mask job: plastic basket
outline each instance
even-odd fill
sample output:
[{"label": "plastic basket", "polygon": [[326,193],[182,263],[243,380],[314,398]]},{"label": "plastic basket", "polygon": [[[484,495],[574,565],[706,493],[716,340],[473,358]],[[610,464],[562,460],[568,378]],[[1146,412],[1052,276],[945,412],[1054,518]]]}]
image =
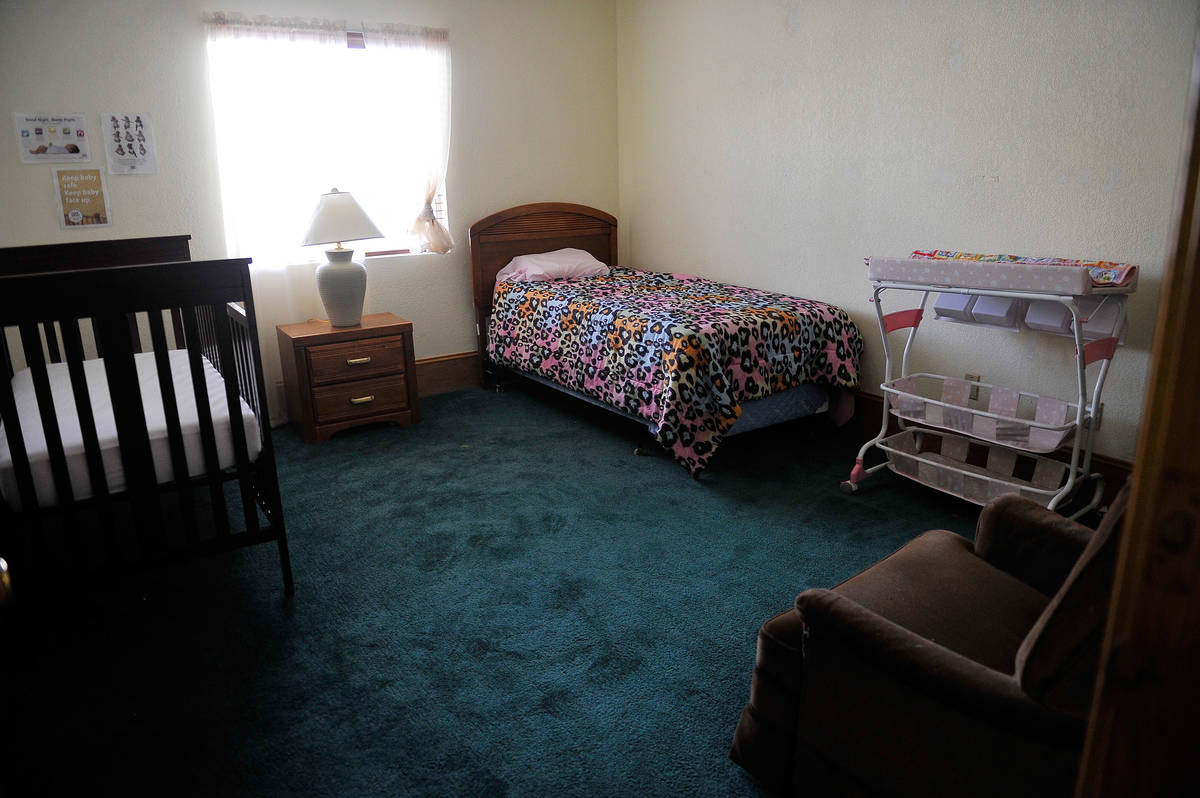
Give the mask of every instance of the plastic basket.
[{"label": "plastic basket", "polygon": [[1003,446],[989,444],[934,430],[911,428],[883,439],[877,446],[887,453],[889,468],[898,474],[980,505],[1002,495],[1019,494],[1046,506],[1064,488],[1070,472],[1070,464],[1061,461],[1029,454],[1023,454]]},{"label": "plastic basket", "polygon": [[[927,373],[917,373],[881,384],[888,396],[891,412],[904,419],[968,435],[981,440],[1031,452],[1049,453],[1069,442],[1076,428],[1076,404],[1019,390]],[[978,399],[969,399],[972,387],[978,388]]]}]

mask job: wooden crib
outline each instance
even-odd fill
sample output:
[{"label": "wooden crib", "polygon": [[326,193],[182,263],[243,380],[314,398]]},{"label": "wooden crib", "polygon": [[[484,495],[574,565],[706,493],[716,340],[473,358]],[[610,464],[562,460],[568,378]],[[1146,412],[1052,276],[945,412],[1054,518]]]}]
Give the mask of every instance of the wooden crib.
[{"label": "wooden crib", "polygon": [[141,567],[181,556],[222,551],[273,541],[277,544],[285,590],[291,596],[293,584],[262,373],[248,259],[190,261],[188,235],[0,249],[0,469],[0,555],[8,560],[16,591],[25,575],[38,584],[43,577],[84,574],[100,564]]}]

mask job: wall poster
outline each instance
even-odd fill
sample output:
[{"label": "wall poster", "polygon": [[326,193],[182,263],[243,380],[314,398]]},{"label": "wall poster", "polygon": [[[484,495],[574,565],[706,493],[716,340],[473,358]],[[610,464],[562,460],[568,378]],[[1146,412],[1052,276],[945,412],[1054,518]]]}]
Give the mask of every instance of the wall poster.
[{"label": "wall poster", "polygon": [[64,230],[88,226],[105,226],[110,224],[110,216],[103,170],[99,168],[66,168],[60,167],[52,169],[61,226]]},{"label": "wall poster", "polygon": [[104,141],[109,173],[113,175],[144,174],[155,174],[157,170],[156,149],[150,117],[147,113],[109,113],[101,113],[101,135]]},{"label": "wall poster", "polygon": [[91,157],[84,116],[80,114],[38,114],[14,113],[20,157],[23,163],[90,161]]}]

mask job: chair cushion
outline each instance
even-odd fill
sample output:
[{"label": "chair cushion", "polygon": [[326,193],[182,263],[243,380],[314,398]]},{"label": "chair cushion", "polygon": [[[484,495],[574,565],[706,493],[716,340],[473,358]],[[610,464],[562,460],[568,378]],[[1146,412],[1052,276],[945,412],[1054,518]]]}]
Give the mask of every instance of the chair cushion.
[{"label": "chair cushion", "polygon": [[1031,697],[1053,710],[1084,719],[1089,712],[1119,550],[1120,529],[1124,519],[1130,488],[1128,481],[1112,503],[1109,510],[1057,593],[1048,604],[1029,632],[1016,657],[1016,675],[1024,691]]},{"label": "chair cushion", "polygon": [[920,636],[1004,674],[1014,675],[1017,651],[1049,601],[1045,595],[976,556],[971,542],[946,530],[934,530],[922,534],[885,559],[835,587],[834,591]]}]

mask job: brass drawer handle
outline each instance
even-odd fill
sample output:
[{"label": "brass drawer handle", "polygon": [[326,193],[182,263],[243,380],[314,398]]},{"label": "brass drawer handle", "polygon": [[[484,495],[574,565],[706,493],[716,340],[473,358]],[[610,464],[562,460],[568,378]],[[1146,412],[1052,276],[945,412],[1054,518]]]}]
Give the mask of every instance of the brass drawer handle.
[{"label": "brass drawer handle", "polygon": [[374,401],[375,397],[374,395],[365,395],[367,396],[353,397],[349,399],[350,404],[359,405],[369,403]]},{"label": "brass drawer handle", "polygon": [[371,362],[371,356],[366,356],[362,357],[352,358],[345,361],[348,366],[361,365],[367,364]]}]

